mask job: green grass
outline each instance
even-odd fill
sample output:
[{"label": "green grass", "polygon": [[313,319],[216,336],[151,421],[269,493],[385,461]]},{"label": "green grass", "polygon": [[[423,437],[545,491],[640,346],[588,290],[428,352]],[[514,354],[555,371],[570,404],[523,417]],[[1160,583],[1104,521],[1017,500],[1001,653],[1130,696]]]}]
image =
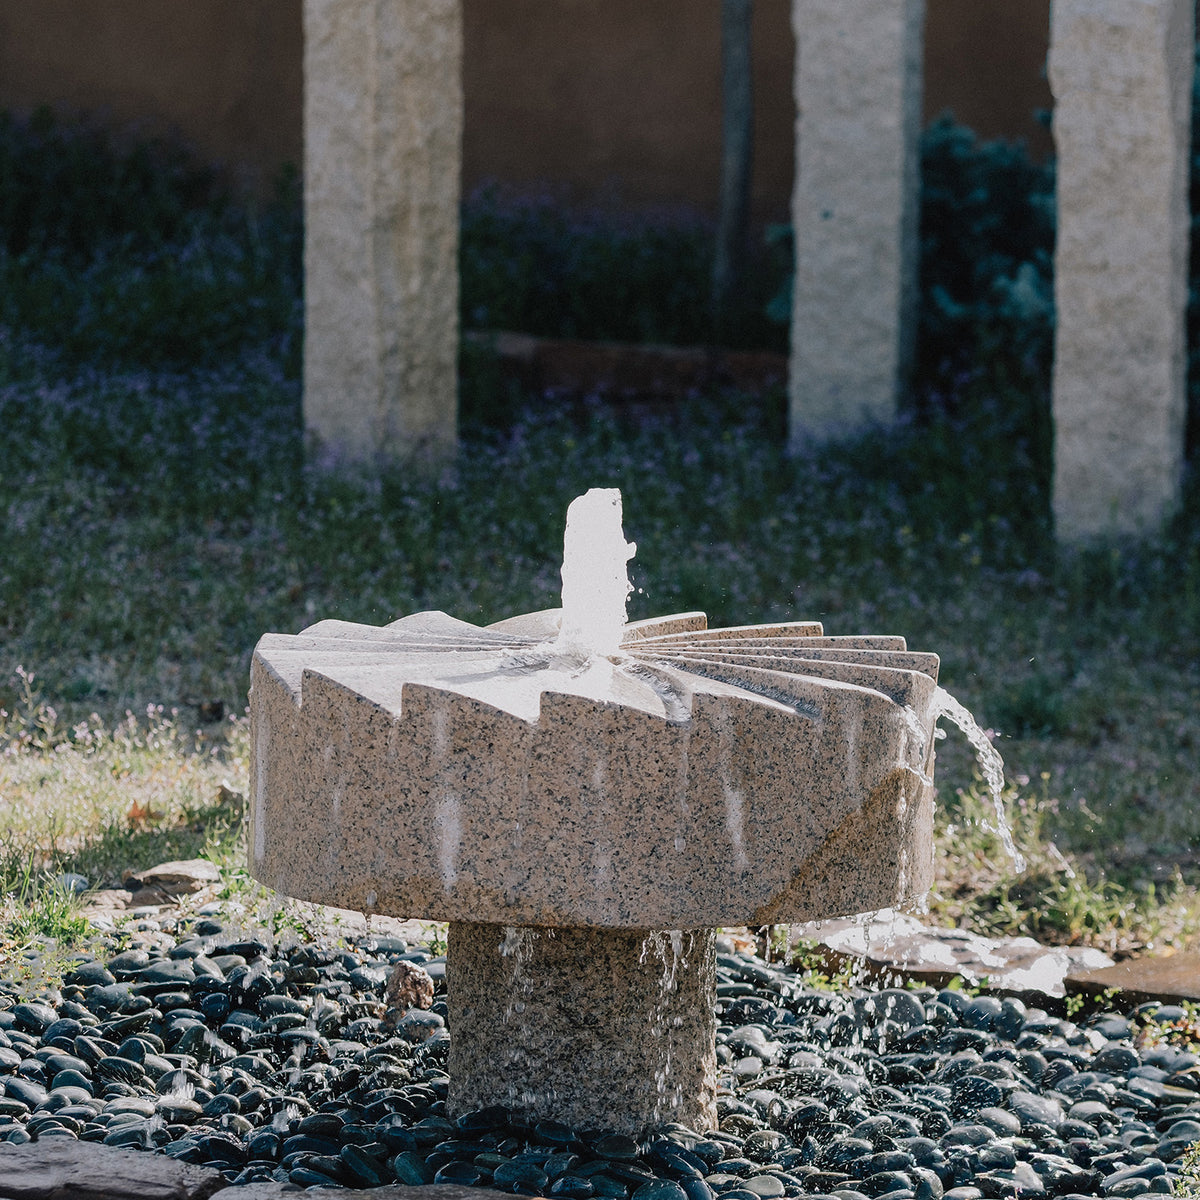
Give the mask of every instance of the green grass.
[{"label": "green grass", "polygon": [[622,487],[628,536],[637,543],[631,617],[702,608],[714,625],[816,617],[833,633],[896,632],[943,655],[943,681],[991,729],[1009,766],[1009,799],[1037,886],[1014,879],[989,828],[970,755],[951,735],[938,754],[944,857],[934,911],[979,928],[1116,947],[1194,943],[1200,782],[1200,544],[1195,499],[1159,539],[1082,553],[1057,552],[1048,533],[1044,455],[1026,417],[1038,405],[999,371],[977,373],[946,410],[788,460],[781,451],[782,398],[709,394],[666,416],[631,420],[607,410],[531,408],[510,430],[466,429],[458,462],[433,480],[398,468],[373,477],[319,475],[302,465],[295,384],[259,354],[219,372],[71,373],[41,351],[9,341],[14,369],[0,395],[0,501],[6,551],[0,563],[0,705],[8,711],[0,793],[7,860],[81,871],[100,883],[161,859],[210,852],[229,865],[236,859],[236,817],[219,801],[221,780],[246,791],[244,713],[250,650],[263,631],[293,632],[324,616],[377,623],[433,607],[478,624],[556,604],[565,505],[590,485]]}]

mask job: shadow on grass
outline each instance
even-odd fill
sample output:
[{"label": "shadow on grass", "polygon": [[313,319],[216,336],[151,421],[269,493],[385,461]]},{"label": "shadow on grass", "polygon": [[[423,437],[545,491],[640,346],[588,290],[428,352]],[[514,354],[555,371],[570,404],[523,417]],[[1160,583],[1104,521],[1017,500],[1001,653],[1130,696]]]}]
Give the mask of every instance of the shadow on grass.
[{"label": "shadow on grass", "polygon": [[160,823],[153,812],[135,809],[121,822],[110,823],[72,853],[55,863],[56,870],[81,874],[96,888],[119,887],[126,872],[144,870],[164,862],[204,858],[219,861],[238,853],[241,844],[244,798],[237,792],[223,786],[211,803],[188,809],[182,819],[170,824]]}]

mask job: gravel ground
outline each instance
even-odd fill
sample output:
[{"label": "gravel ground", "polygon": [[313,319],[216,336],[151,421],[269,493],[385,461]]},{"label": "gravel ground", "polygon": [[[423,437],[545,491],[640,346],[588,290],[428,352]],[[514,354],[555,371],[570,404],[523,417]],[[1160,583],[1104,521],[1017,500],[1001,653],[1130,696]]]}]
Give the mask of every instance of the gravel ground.
[{"label": "gravel ground", "polygon": [[[1126,1197],[1170,1193],[1186,1150],[1200,1139],[1200,1058],[1168,1043],[1164,1028],[1188,1017],[1181,1008],[1149,1004],[1131,1014],[1101,1013],[1079,1025],[1009,999],[934,989],[818,991],[793,972],[722,943],[718,961],[719,1130],[693,1130],[670,1124],[642,1140],[545,1121],[531,1123],[498,1107],[450,1118],[446,1112],[444,959],[399,938],[366,934],[348,943],[274,948],[227,930],[211,915],[168,933],[145,921],[132,947],[76,960],[59,991],[23,999],[14,985],[0,984],[0,1140],[74,1138],[154,1151],[217,1168],[232,1182],[287,1181],[300,1186],[451,1182],[580,1200],[765,1200],[804,1195],[926,1200],[1045,1195]],[[419,967],[434,983],[431,1008],[389,1007],[388,980],[401,960]]]}]

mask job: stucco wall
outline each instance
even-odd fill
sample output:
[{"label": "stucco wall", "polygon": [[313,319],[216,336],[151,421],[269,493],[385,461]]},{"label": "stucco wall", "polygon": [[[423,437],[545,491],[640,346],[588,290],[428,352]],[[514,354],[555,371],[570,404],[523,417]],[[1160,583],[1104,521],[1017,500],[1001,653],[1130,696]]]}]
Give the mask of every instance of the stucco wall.
[{"label": "stucco wall", "polygon": [[[466,127],[464,149],[465,187],[491,177],[528,187],[548,182],[579,198],[625,204],[712,207],[716,193],[719,126],[719,0],[464,0]],[[23,110],[43,101],[69,112],[87,112],[112,125],[175,132],[251,187],[262,190],[282,163],[300,161],[302,96],[300,0],[0,0],[0,108]],[[1031,118],[1033,110],[1051,104],[1044,76],[1049,0],[928,0],[925,102],[927,116],[949,107],[985,135],[1024,136],[1044,151],[1049,139]],[[790,0],[755,0],[756,135],[755,214],[760,221],[785,217],[793,167]]]}]

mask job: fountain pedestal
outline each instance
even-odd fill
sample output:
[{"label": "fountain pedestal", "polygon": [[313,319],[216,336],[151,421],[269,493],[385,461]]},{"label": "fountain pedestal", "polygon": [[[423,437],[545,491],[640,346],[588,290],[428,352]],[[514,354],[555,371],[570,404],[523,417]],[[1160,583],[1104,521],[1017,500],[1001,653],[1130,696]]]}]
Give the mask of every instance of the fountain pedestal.
[{"label": "fountain pedestal", "polygon": [[535,1119],[550,1118],[582,1128],[594,1126],[602,1110],[605,1128],[636,1135],[669,1121],[704,1130],[715,1126],[715,929],[667,931],[518,927],[469,922],[450,922],[447,957],[450,1047],[448,1111],[455,1115],[498,1103]]}]

